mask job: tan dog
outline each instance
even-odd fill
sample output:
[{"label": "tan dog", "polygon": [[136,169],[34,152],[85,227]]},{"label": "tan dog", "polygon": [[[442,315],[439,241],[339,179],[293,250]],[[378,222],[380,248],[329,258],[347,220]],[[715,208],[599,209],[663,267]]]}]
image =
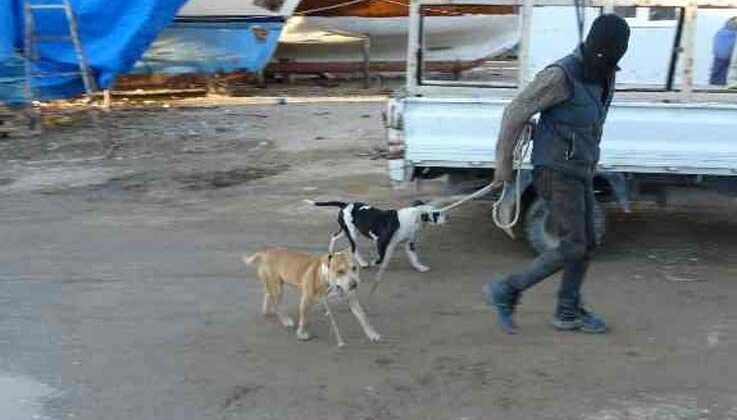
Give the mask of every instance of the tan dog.
[{"label": "tan dog", "polygon": [[275,313],[284,327],[293,328],[294,321],[288,316],[282,303],[283,285],[287,283],[297,287],[302,291],[299,307],[299,322],[296,334],[299,340],[308,340],[311,336],[307,331],[310,307],[315,301],[320,300],[330,321],[340,347],[345,346],[332,314],[327,304],[327,297],[335,293],[346,297],[351,310],[361,325],[367,338],[372,342],[379,342],[380,336],[370,324],[357,298],[356,293],[360,281],[358,267],[351,252],[347,250],[319,257],[301,252],[279,248],[270,248],[248,257],[244,255],[243,260],[247,265],[256,265],[258,276],[265,288],[262,307],[262,313],[266,316]]}]

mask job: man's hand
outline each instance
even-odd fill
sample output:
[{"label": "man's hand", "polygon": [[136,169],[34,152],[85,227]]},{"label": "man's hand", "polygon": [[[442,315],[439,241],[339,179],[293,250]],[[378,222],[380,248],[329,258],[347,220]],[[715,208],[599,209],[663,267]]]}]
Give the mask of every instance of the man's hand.
[{"label": "man's hand", "polygon": [[491,184],[491,189],[494,190],[502,189],[506,181],[498,180],[495,179]]},{"label": "man's hand", "polygon": [[513,172],[512,168],[513,166],[512,162],[506,163],[502,162],[500,158],[497,163],[497,167],[494,173],[493,183],[502,183],[511,181],[513,177]]}]

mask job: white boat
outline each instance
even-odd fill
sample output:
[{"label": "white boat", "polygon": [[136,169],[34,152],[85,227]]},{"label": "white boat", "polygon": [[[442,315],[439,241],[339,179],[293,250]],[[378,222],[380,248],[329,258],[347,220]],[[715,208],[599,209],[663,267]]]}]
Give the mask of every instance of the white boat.
[{"label": "white boat", "polygon": [[132,73],[137,74],[166,73],[164,74],[221,73],[241,72],[259,73],[266,67],[276,48],[284,25],[284,18],[277,13],[257,4],[252,0],[190,0],[180,8],[174,21],[160,33],[156,40],[137,63]]},{"label": "white boat", "polygon": [[[402,70],[405,64],[408,27],[407,0],[285,0],[190,0],[179,12],[180,17],[244,18],[250,16],[281,16],[287,18],[278,47],[271,61],[278,66],[287,66],[293,71],[349,71],[359,69],[363,59],[360,38],[370,39],[370,54],[372,66],[375,70]],[[425,64],[430,69],[446,68],[459,70],[472,67],[485,59],[505,51],[517,44],[519,18],[510,7],[495,7],[467,12],[432,14],[426,18],[425,30],[428,47]]]},{"label": "white boat", "polygon": [[234,19],[239,17],[246,18],[257,16],[278,16],[280,12],[271,10],[261,3],[253,0],[189,0],[178,10],[177,17],[192,18],[211,18],[226,17]]},{"label": "white boat", "polygon": [[[406,59],[408,18],[403,16],[375,18],[371,17],[338,16],[330,17],[296,16],[287,20],[274,60],[300,64],[305,68],[312,64],[325,66],[323,71],[351,70],[351,63],[361,63],[363,59],[361,45],[350,41],[365,36],[370,40],[370,59],[374,69],[402,71]],[[424,63],[429,69],[465,69],[477,65],[481,61],[504,52],[517,44],[519,18],[514,15],[474,15],[470,16],[428,16],[425,26],[427,47]]]}]

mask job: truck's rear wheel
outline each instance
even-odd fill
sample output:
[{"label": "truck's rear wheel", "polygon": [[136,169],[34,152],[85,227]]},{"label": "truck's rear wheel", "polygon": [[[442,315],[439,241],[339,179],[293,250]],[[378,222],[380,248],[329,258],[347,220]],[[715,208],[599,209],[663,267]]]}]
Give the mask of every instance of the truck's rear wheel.
[{"label": "truck's rear wheel", "polygon": [[[525,216],[525,235],[528,242],[533,249],[538,254],[550,249],[557,247],[560,241],[555,227],[552,222],[549,209],[545,201],[537,196],[527,209]],[[606,218],[605,211],[599,203],[595,201],[594,208],[594,225],[596,240],[597,244],[601,244],[603,240],[606,230]]]}]

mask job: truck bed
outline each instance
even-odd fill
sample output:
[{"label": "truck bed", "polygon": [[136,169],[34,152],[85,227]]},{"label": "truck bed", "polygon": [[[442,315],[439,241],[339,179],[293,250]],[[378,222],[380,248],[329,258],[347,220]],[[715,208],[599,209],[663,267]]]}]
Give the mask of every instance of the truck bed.
[{"label": "truck bed", "polygon": [[[612,104],[602,138],[600,166],[605,171],[718,175],[737,176],[737,94],[696,93],[689,103],[668,102],[678,99],[675,95],[658,92],[617,92],[617,101]],[[477,96],[461,95],[452,88],[436,89],[432,97],[409,97],[395,99],[394,111],[400,113],[405,149],[404,164],[413,167],[468,168],[494,168],[494,148],[504,108],[514,94],[514,90],[494,89],[494,95],[485,97],[478,94],[485,89],[476,89]],[[438,95],[440,91],[448,95]]]}]

